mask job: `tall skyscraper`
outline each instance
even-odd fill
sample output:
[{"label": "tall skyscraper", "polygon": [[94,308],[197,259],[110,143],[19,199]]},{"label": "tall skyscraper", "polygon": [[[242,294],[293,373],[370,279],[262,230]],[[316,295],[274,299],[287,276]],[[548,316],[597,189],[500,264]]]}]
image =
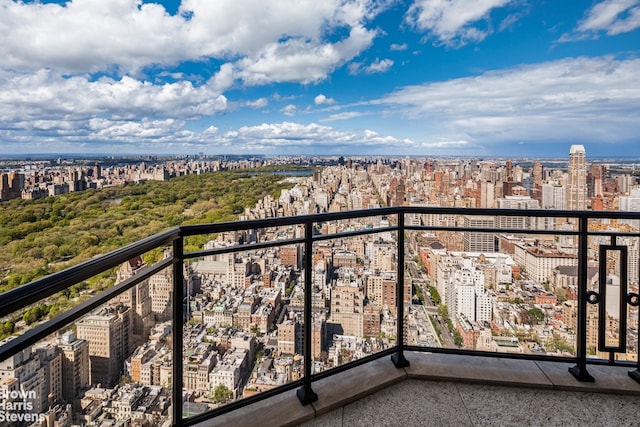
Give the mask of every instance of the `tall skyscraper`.
[{"label": "tall skyscraper", "polygon": [[587,196],[590,198],[601,196],[603,195],[603,188],[604,166],[592,164],[588,169],[587,182]]},{"label": "tall skyscraper", "polygon": [[582,210],[586,209],[587,184],[586,175],[586,152],[583,145],[572,145],[570,149],[569,159],[567,191],[567,209],[572,210]]},{"label": "tall skyscraper", "polygon": [[89,386],[90,382],[90,369],[89,344],[87,340],[76,339],[74,333],[68,330],[59,340],[58,346],[62,352],[62,397],[68,403],[73,403],[75,408],[79,407],[79,402],[75,401],[82,389]]},{"label": "tall skyscraper", "polygon": [[533,166],[532,173],[534,184],[534,186],[539,187],[542,185],[544,177],[544,169],[542,163],[538,161],[536,161]]}]

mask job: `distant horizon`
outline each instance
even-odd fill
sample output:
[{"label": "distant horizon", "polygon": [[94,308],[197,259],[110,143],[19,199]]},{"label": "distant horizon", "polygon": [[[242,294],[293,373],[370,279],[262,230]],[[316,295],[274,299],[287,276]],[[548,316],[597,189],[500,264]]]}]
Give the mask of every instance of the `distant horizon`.
[{"label": "distant horizon", "polygon": [[[183,158],[204,158],[223,157],[248,159],[250,158],[263,159],[286,158],[337,158],[341,157],[347,158],[389,158],[393,159],[408,158],[439,159],[497,160],[536,160],[558,162],[568,162],[568,154],[564,156],[497,156],[487,155],[483,156],[463,155],[440,155],[414,154],[347,154],[343,153],[307,154],[277,154],[269,155],[258,153],[248,153],[244,154],[234,153],[209,154],[203,153],[190,153],[183,154],[177,153],[173,154],[169,153],[161,154],[135,153],[114,155],[106,153],[27,153],[23,154],[6,154],[0,155],[0,161],[13,160],[47,160],[70,159],[141,159],[153,157],[158,158],[173,158],[178,159]],[[637,160],[640,164],[640,155],[624,155],[592,156],[586,155],[587,161],[592,160],[630,161]]]}]

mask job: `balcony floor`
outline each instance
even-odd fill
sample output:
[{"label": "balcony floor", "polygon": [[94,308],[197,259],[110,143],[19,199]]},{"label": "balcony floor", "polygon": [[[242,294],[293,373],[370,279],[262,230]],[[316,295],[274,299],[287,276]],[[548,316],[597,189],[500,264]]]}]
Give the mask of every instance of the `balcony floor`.
[{"label": "balcony floor", "polygon": [[217,418],[201,425],[275,426],[296,425],[307,427],[373,426],[523,426],[556,426],[579,425],[602,426],[634,426],[640,424],[638,412],[640,385],[628,376],[629,368],[589,365],[587,371],[596,378],[594,383],[579,383],[567,370],[573,364],[507,359],[406,352],[406,358],[412,363],[408,368],[397,369],[387,357],[319,381],[312,387],[319,396],[318,401],[303,407],[295,396],[295,391],[288,392]]}]

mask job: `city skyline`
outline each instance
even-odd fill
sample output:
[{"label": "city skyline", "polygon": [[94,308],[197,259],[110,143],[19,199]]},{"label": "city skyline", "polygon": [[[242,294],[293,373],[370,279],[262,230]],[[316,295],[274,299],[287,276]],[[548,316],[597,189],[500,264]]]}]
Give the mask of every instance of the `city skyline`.
[{"label": "city skyline", "polygon": [[589,157],[638,156],[640,64],[637,41],[640,24],[640,0],[614,0],[561,4],[515,0],[465,1],[367,1],[274,3],[175,1],[147,2],[120,0],[18,2],[4,0],[0,24],[8,35],[0,43],[0,150],[5,154],[159,154],[366,155],[565,157],[571,145],[585,144]]},{"label": "city skyline", "polygon": [[[38,341],[0,361],[0,416],[27,416],[90,424],[166,425],[195,415],[213,417],[225,404],[275,391],[314,374],[332,375],[334,370],[392,351],[398,342],[427,352],[434,348],[512,354],[522,357],[611,358],[623,362],[637,361],[637,309],[630,298],[637,297],[639,248],[637,233],[640,191],[635,174],[602,164],[587,164],[584,145],[572,145],[567,168],[546,167],[540,161],[526,166],[507,162],[412,159],[364,161],[337,158],[291,180],[277,195],[269,190],[233,211],[237,218],[212,236],[210,225],[197,226],[215,205],[229,205],[225,197],[212,192],[204,179],[194,180],[182,194],[146,186],[152,180],[168,181],[191,175],[201,178],[218,171],[272,166],[280,160],[240,159],[231,161],[194,159],[109,165],[57,161],[26,164],[23,170],[0,174],[0,195],[35,199],[94,189],[107,191],[56,203],[10,207],[11,216],[25,208],[30,228],[22,227],[27,221],[4,221],[8,238],[0,268],[9,287],[22,282],[21,267],[43,274],[63,262],[86,267],[102,258],[99,254],[112,235],[135,238],[137,226],[144,227],[143,239],[133,243],[118,239],[116,252],[130,251],[115,271],[112,264],[86,273],[101,280],[80,281],[60,292],[44,280],[39,285],[41,299],[33,306],[28,302],[5,314],[0,345],[10,345],[24,335],[41,333]],[[147,226],[163,216],[207,233],[199,243],[171,247]],[[586,292],[601,297],[607,315],[578,296]],[[216,185],[224,192],[239,194],[238,182],[247,182],[244,172],[227,185]],[[608,302],[628,293],[630,309]],[[23,407],[2,400],[20,390]],[[116,187],[131,188],[127,183],[140,183],[142,191],[119,193]],[[292,223],[272,226],[275,219],[299,218]],[[47,320],[56,323],[57,335],[45,328]],[[149,241],[157,241],[155,248],[138,249]],[[82,318],[70,313],[83,309]],[[178,401],[180,393],[192,397]],[[169,262],[183,259],[175,268]]]}]

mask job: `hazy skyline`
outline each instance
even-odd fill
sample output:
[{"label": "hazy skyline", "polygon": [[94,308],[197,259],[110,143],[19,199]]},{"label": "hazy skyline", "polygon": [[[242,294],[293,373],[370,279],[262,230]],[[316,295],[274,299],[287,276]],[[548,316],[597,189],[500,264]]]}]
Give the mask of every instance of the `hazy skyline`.
[{"label": "hazy skyline", "polygon": [[322,1],[202,0],[143,2],[132,0],[16,1],[0,0],[0,59],[0,149],[1,153],[205,154],[311,154],[520,156],[567,157],[571,144],[584,144],[589,156],[640,156],[640,0],[569,2],[510,0],[423,0],[401,1],[335,0]]}]

